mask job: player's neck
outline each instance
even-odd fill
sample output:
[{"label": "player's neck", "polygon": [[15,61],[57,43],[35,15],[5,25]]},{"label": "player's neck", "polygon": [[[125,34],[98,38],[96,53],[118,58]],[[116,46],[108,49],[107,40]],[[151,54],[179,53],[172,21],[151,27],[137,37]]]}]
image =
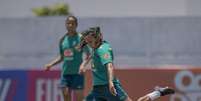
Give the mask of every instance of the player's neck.
[{"label": "player's neck", "polygon": [[70,36],[74,36],[77,35],[77,32],[75,31],[71,32],[67,32],[66,35]]}]

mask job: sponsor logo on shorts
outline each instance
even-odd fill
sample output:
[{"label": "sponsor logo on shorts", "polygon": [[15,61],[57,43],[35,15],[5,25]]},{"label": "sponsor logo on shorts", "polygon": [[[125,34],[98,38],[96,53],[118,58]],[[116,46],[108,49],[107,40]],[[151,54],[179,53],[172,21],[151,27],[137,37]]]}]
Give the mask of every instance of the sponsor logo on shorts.
[{"label": "sponsor logo on shorts", "polygon": [[80,85],[76,87],[79,89],[83,87]]}]

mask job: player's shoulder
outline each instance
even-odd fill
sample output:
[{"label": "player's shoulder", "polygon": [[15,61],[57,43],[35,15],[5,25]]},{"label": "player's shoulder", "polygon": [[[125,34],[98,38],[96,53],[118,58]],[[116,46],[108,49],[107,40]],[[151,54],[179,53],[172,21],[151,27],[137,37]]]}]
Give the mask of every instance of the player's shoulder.
[{"label": "player's shoulder", "polygon": [[109,43],[105,41],[104,40],[102,44],[98,49],[98,51],[101,52],[106,52],[112,50],[112,49]]},{"label": "player's shoulder", "polygon": [[103,47],[106,49],[110,49],[111,47],[111,46],[107,41],[103,41]]},{"label": "player's shoulder", "polygon": [[64,38],[67,37],[66,34],[62,36],[61,36],[59,40],[60,43],[63,42]]}]

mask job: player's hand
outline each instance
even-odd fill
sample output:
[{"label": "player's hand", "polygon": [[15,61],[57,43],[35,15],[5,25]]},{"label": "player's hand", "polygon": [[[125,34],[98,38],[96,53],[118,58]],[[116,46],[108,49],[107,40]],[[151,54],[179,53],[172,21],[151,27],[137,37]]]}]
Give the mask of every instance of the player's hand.
[{"label": "player's hand", "polygon": [[82,74],[86,72],[86,70],[84,66],[82,65],[81,65],[79,70],[79,74]]},{"label": "player's hand", "polygon": [[117,93],[115,88],[113,82],[109,82],[109,89],[112,95],[116,96]]},{"label": "player's hand", "polygon": [[46,64],[45,67],[45,71],[49,71],[52,66],[51,64]]}]

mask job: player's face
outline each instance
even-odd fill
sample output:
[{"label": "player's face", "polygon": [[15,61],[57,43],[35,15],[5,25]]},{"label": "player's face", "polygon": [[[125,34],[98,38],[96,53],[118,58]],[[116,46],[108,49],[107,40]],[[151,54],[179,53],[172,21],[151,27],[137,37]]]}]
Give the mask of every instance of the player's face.
[{"label": "player's face", "polygon": [[95,48],[97,47],[97,42],[96,44],[97,40],[96,42],[97,39],[90,35],[87,35],[84,39],[85,41],[90,47]]},{"label": "player's face", "polygon": [[69,17],[66,21],[65,25],[67,30],[69,31],[67,32],[75,32],[77,27],[77,25],[76,21],[73,17]]}]

